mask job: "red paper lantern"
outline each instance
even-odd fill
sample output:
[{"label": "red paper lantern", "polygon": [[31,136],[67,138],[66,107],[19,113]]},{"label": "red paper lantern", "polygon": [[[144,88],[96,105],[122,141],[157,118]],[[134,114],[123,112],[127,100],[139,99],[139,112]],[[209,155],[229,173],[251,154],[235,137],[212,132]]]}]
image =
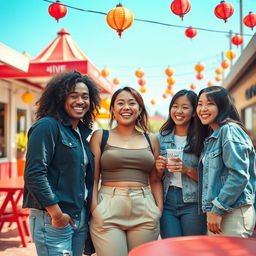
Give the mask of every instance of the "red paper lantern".
[{"label": "red paper lantern", "polygon": [[196,67],[194,67],[197,72],[202,72],[204,69],[205,68],[203,64],[199,63],[196,65],[194,66]]},{"label": "red paper lantern", "polygon": [[230,61],[228,60],[223,60],[221,64],[221,65],[223,69],[227,69],[230,65]]},{"label": "red paper lantern", "polygon": [[127,29],[132,25],[134,20],[134,16],[132,12],[128,9],[123,7],[123,5],[119,4],[115,8],[109,11],[106,17],[107,24],[113,29],[115,29],[118,33],[119,37],[121,37],[123,31]]},{"label": "red paper lantern", "polygon": [[172,76],[174,73],[174,69],[168,66],[168,68],[166,68],[165,73],[168,77]]},{"label": "red paper lantern", "polygon": [[189,0],[174,0],[171,4],[170,8],[173,13],[180,16],[181,19],[183,20],[184,15],[189,12],[191,8],[191,4]]},{"label": "red paper lantern", "polygon": [[168,90],[172,90],[173,88],[173,86],[172,85],[168,85],[167,88]]},{"label": "red paper lantern", "polygon": [[200,80],[204,78],[203,73],[199,72],[198,72],[196,76],[197,79]]},{"label": "red paper lantern", "polygon": [[242,44],[243,42],[243,36],[239,35],[235,35],[235,36],[231,38],[232,45],[233,44],[237,46]]},{"label": "red paper lantern", "polygon": [[144,76],[144,71],[141,69],[139,69],[135,71],[135,73],[136,77],[141,78]]},{"label": "red paper lantern", "polygon": [[224,2],[226,1],[221,1],[220,4],[218,4],[215,8],[214,13],[217,18],[222,19],[223,19],[226,24],[228,18],[232,16],[234,12],[234,7],[229,3]]},{"label": "red paper lantern", "polygon": [[249,12],[249,14],[243,19],[243,23],[247,26],[251,28],[253,31],[254,26],[256,26],[256,13]]},{"label": "red paper lantern", "polygon": [[49,6],[48,9],[49,14],[56,19],[57,23],[59,19],[64,17],[66,15],[67,11],[67,10],[66,6],[59,1],[57,0],[57,1]]},{"label": "red paper lantern", "polygon": [[197,34],[197,30],[195,28],[191,27],[187,28],[185,31],[185,35],[190,38],[192,38],[196,36]]},{"label": "red paper lantern", "polygon": [[141,86],[147,85],[146,84],[146,80],[142,78],[138,80],[138,84]]}]

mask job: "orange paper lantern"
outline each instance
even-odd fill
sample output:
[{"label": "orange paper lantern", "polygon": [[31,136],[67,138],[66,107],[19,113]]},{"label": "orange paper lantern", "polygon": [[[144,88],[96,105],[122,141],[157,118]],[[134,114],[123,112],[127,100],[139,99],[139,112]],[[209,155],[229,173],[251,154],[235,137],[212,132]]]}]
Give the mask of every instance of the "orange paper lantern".
[{"label": "orange paper lantern", "polygon": [[214,86],[214,83],[211,81],[209,81],[207,85],[210,87],[210,86]]},{"label": "orange paper lantern", "polygon": [[155,103],[157,102],[153,99],[149,102],[153,105],[157,104]]},{"label": "orange paper lantern", "polygon": [[217,82],[221,81],[223,79],[219,76],[216,76],[215,79]]},{"label": "orange paper lantern", "polygon": [[176,79],[173,77],[168,77],[167,80],[168,85],[172,85],[176,83]]},{"label": "orange paper lantern", "polygon": [[135,72],[136,77],[141,78],[144,76],[144,71],[143,70],[139,68],[139,70],[138,68]]},{"label": "orange paper lantern", "polygon": [[228,60],[223,60],[221,64],[221,65],[223,69],[227,69],[230,65],[230,61]]},{"label": "orange paper lantern", "polygon": [[172,76],[174,73],[174,69],[168,66],[168,68],[166,68],[165,73],[168,77]]},{"label": "orange paper lantern", "polygon": [[166,99],[167,97],[168,96],[164,93],[163,95],[162,93],[162,98]]},{"label": "orange paper lantern", "polygon": [[105,67],[106,68],[102,69],[101,74],[104,78],[105,77],[109,76],[111,72],[109,68]]},{"label": "orange paper lantern", "polygon": [[106,17],[107,24],[113,29],[115,29],[118,33],[118,34],[121,39],[122,32],[127,29],[132,25],[134,20],[134,16],[132,12],[128,9],[123,7],[123,5],[119,4],[115,8],[109,11]]},{"label": "orange paper lantern", "polygon": [[120,79],[117,77],[112,80],[113,84],[118,85],[121,83]]},{"label": "orange paper lantern", "polygon": [[194,90],[198,87],[196,85],[192,83],[190,86],[191,89]]},{"label": "orange paper lantern", "polygon": [[221,75],[223,73],[223,69],[220,67],[216,69],[215,72],[217,75]]},{"label": "orange paper lantern", "polygon": [[197,72],[202,72],[205,68],[203,64],[199,63],[196,65],[194,66],[196,67],[194,67]]}]

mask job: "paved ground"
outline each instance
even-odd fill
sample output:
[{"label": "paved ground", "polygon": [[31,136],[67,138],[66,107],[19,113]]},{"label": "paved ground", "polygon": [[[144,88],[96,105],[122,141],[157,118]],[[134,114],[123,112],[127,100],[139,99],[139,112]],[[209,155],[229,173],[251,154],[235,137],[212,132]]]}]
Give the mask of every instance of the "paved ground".
[{"label": "paved ground", "polygon": [[[4,226],[4,227],[0,234],[0,256],[37,256],[34,244],[30,242],[27,244],[27,248],[23,248],[21,245],[20,239],[17,228],[15,223],[14,222],[10,229],[6,226]],[[256,231],[252,237],[256,238]],[[93,255],[96,256],[96,254]]]}]

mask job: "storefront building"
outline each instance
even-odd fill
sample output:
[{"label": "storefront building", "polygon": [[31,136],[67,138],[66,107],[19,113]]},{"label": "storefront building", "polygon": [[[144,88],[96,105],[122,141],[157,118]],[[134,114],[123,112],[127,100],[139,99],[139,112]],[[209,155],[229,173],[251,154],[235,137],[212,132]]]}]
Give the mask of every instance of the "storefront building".
[{"label": "storefront building", "polygon": [[232,68],[229,74],[223,82],[223,86],[228,89],[233,99],[241,117],[243,122],[251,137],[256,148],[256,33],[254,35],[240,56],[240,57]]},{"label": "storefront building", "polygon": [[[76,70],[83,74],[87,74],[97,85],[102,99],[111,96],[115,89],[115,85],[105,78],[101,76],[101,72],[94,66],[84,53],[80,50],[72,39],[69,32],[63,28],[57,33],[58,35],[38,56],[33,59],[28,60],[27,66],[23,63],[17,63],[19,58],[26,61],[28,57],[24,59],[24,56],[20,53],[13,56],[11,55],[5,56],[6,51],[1,49],[1,42],[0,45],[0,62],[4,63],[0,65],[0,179],[18,176],[23,174],[18,172],[23,168],[25,161],[26,143],[27,138],[26,133],[35,120],[36,102],[39,98],[43,89],[47,83],[55,74],[66,71],[72,70]],[[15,51],[9,50],[13,53]]]}]

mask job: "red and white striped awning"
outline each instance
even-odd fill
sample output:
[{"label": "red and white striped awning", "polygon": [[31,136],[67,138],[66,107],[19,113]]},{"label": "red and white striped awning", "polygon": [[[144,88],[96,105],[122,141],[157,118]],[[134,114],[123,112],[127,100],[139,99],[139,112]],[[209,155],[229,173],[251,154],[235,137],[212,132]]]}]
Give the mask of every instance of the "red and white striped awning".
[{"label": "red and white striped awning", "polygon": [[101,76],[100,71],[92,63],[88,58],[78,47],[71,37],[69,31],[62,29],[58,32],[58,36],[36,57],[30,61],[29,67],[27,72],[23,72],[13,68],[8,65],[0,65],[0,78],[9,78],[27,80],[31,83],[40,85],[40,86],[44,87],[51,77],[58,73],[66,71],[76,70],[85,75],[86,74],[97,84],[101,92],[105,93],[112,94],[115,88],[115,85],[107,79]]}]

